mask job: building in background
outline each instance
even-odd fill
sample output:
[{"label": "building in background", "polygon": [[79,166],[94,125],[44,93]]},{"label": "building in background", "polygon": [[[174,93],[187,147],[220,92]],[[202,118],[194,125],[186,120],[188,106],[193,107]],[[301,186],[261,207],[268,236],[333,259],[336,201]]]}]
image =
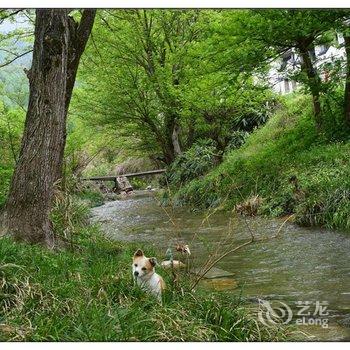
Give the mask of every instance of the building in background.
[{"label": "building in background", "polygon": [[[299,84],[290,78],[294,73],[298,72],[302,62],[301,58],[294,49],[291,49],[286,52],[279,58],[272,62],[270,70],[268,74],[268,78],[271,86],[274,91],[280,94],[287,94],[294,91],[298,88]],[[318,69],[321,77],[325,82],[329,77],[329,71],[326,66],[340,60],[346,60],[346,54],[344,46],[344,39],[341,34],[337,34],[338,47],[325,44],[316,46],[309,52],[317,70]]]}]

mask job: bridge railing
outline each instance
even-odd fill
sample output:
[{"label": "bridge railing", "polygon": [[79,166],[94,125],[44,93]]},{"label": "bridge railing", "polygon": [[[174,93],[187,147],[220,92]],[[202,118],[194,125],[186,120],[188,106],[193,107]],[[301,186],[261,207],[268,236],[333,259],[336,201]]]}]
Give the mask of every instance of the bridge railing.
[{"label": "bridge railing", "polygon": [[92,181],[116,181],[117,177],[122,176],[124,176],[128,178],[138,177],[152,175],[160,174],[165,172],[167,170],[165,169],[157,169],[159,170],[154,170],[142,172],[125,174],[116,175],[104,176],[98,176],[94,177],[84,178],[81,180],[87,181],[91,180]]}]

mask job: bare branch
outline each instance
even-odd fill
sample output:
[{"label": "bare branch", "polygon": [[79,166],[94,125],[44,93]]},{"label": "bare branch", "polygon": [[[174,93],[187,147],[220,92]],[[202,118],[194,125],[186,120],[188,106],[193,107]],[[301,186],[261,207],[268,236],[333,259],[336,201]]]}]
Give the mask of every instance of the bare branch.
[{"label": "bare branch", "polygon": [[[23,9],[20,9],[16,10],[12,12],[7,14],[3,17],[0,20],[0,24],[1,24],[7,19],[11,17],[16,15],[21,12],[25,10]],[[0,14],[5,13],[5,10],[2,10]]]},{"label": "bare branch", "polygon": [[29,50],[21,54],[17,55],[12,59],[2,64],[0,64],[0,68],[4,67],[12,63],[18,59],[32,52],[34,50],[32,49],[30,50]]},{"label": "bare branch", "polygon": [[[205,267],[203,271],[194,282],[190,288],[190,290],[192,290],[196,287],[200,280],[204,277],[207,272],[211,269],[220,261],[228,255],[235,252],[240,249],[252,243],[257,242],[267,241],[279,237],[280,234],[282,229],[288,220],[289,221],[293,216],[294,218],[294,213],[286,218],[280,226],[275,235],[268,237],[255,238],[253,234],[251,234],[251,238],[247,241],[238,246],[227,251],[221,255],[212,262],[206,267]],[[249,230],[251,230],[250,227]]]}]

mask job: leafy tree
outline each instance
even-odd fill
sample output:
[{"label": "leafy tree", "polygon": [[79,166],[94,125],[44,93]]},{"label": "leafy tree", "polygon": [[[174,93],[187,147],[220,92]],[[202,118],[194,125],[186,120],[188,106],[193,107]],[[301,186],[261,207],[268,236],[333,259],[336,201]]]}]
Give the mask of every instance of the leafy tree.
[{"label": "leafy tree", "polygon": [[252,70],[262,65],[266,68],[266,63],[285,53],[291,49],[295,49],[301,58],[300,65],[300,73],[297,77],[299,81],[304,83],[312,95],[313,101],[315,121],[318,129],[322,127],[322,110],[321,105],[322,83],[319,73],[315,67],[312,53],[314,46],[326,42],[328,32],[333,29],[338,16],[337,12],[322,10],[286,10],[250,10],[234,12],[228,12],[227,17],[226,26],[220,30],[222,35],[221,42],[225,41],[230,54],[230,47],[237,45],[241,46],[240,52],[246,53],[240,57],[236,51],[234,56],[227,59],[226,65],[233,59],[237,60],[242,62],[241,70]]},{"label": "leafy tree", "polygon": [[252,78],[247,79],[237,78],[232,81],[227,79],[227,72],[219,72],[209,73],[196,77],[192,77],[183,92],[184,96],[184,107],[183,116],[184,122],[187,126],[187,143],[188,147],[199,140],[209,139],[213,140],[218,152],[222,155],[225,152],[226,148],[236,136],[238,131],[245,132],[250,132],[260,125],[265,123],[275,108],[277,100],[273,93],[265,87],[259,84],[255,84]]},{"label": "leafy tree", "polygon": [[[271,96],[261,84],[254,84],[250,74],[240,74],[238,62],[235,67],[239,74],[235,76],[227,70],[219,69],[210,56],[212,42],[215,42],[215,28],[223,18],[221,11],[138,10],[103,11],[94,30],[93,38],[84,62],[80,78],[82,83],[76,95],[74,113],[87,120],[101,131],[108,129],[114,130],[118,138],[133,138],[135,149],[141,149],[157,162],[172,163],[175,157],[188,148],[199,139],[210,138],[215,141],[217,148],[222,153],[229,142],[233,131],[238,130],[250,131],[256,126],[264,122],[268,116],[272,104],[268,105]],[[218,53],[214,60],[222,63],[223,59]]]},{"label": "leafy tree", "polygon": [[350,10],[337,10],[336,13],[337,17],[337,21],[335,21],[335,26],[336,30],[343,34],[344,40],[344,46],[346,54],[345,77],[345,84],[343,102],[344,114],[344,118],[348,126],[350,127]]},{"label": "leafy tree", "polygon": [[156,10],[122,10],[120,11],[104,11],[98,21],[93,35],[94,41],[90,46],[87,57],[84,61],[82,74],[83,88],[77,95],[77,113],[86,114],[92,111],[94,121],[98,124],[107,124],[116,128],[121,136],[129,135],[134,137],[136,145],[152,155],[154,159],[170,164],[177,154],[181,153],[180,124],[182,104],[179,97],[180,92],[186,81],[186,70],[185,61],[188,49],[198,35],[196,28],[199,16],[198,11],[186,11],[176,10],[172,11]]},{"label": "leafy tree", "polygon": [[11,10],[4,10],[0,10],[0,24],[3,28],[0,34],[0,68],[7,67],[13,63],[19,63],[24,64],[30,62],[30,58],[33,46],[33,37],[34,11],[21,9]]}]

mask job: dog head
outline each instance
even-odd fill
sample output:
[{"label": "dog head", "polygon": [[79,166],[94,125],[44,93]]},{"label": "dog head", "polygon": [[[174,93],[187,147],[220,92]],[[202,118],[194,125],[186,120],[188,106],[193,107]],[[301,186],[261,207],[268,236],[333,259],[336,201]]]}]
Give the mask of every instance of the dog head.
[{"label": "dog head", "polygon": [[154,273],[154,268],[156,264],[156,260],[154,257],[150,258],[146,257],[141,249],[139,249],[134,253],[132,266],[133,276],[136,277],[141,278],[152,273]]}]

